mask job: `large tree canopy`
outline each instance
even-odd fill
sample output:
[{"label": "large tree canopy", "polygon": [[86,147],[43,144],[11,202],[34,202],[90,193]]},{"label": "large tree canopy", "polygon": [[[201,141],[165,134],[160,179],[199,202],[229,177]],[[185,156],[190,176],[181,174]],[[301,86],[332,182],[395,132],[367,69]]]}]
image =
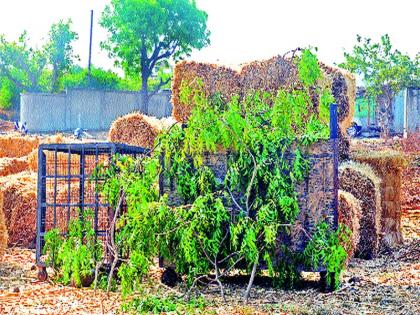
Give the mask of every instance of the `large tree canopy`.
[{"label": "large tree canopy", "polygon": [[353,48],[352,52],[345,52],[346,61],[339,66],[361,75],[365,86],[368,97],[376,101],[378,105],[376,109],[378,119],[383,131],[382,136],[388,136],[390,131],[390,124],[392,117],[392,102],[395,95],[403,89],[407,87],[420,85],[420,55],[417,55],[413,60],[407,55],[402,53],[398,50],[393,48],[389,36],[384,34],[379,42],[375,43],[369,38],[362,38],[359,34],[357,37],[357,43]]},{"label": "large tree canopy", "polygon": [[157,75],[162,67],[167,67],[169,59],[177,60],[189,55],[193,49],[200,49],[209,44],[209,32],[207,28],[207,14],[197,8],[195,1],[189,0],[111,0],[111,5],[107,5],[102,15],[100,24],[109,31],[108,40],[101,45],[107,50],[112,58],[116,58],[116,65],[121,66],[127,75],[140,74],[142,83],[143,101],[147,103],[150,96],[154,94],[169,82],[169,78],[161,78],[152,88],[149,80],[153,74]]},{"label": "large tree canopy", "polygon": [[0,35],[0,76],[1,76],[12,82],[17,89],[27,91],[38,91],[42,90],[42,86],[41,77],[47,63],[47,59],[41,50],[35,49],[28,46],[28,37],[26,32],[24,32],[17,41],[13,41],[9,42],[5,39],[4,35]]},{"label": "large tree canopy", "polygon": [[72,42],[78,39],[78,34],[71,30],[71,19],[66,22],[60,21],[57,23],[52,25],[49,34],[49,38],[47,43],[44,48],[48,62],[52,67],[51,90],[56,93],[59,89],[59,80],[65,73],[69,72],[75,61],[78,57],[73,51]]},{"label": "large tree canopy", "polygon": [[29,46],[28,34],[24,31],[17,41],[7,41],[4,35],[0,35],[0,108],[8,108],[18,103],[19,93],[24,92],[44,92],[48,91],[57,92],[60,90],[60,81],[63,76],[71,71],[77,56],[74,55],[72,44],[79,36],[71,30],[71,20],[65,22],[61,21],[51,26],[46,43],[41,48]]}]

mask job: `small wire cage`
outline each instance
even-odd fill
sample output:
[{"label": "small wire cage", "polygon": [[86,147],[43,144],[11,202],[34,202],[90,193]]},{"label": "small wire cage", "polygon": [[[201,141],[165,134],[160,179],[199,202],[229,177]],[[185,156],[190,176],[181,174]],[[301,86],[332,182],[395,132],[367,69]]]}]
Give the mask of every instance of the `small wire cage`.
[{"label": "small wire cage", "polygon": [[[44,243],[44,236],[51,229],[58,228],[63,235],[67,234],[70,220],[78,217],[87,209],[91,209],[93,213],[92,223],[97,238],[105,245],[109,227],[113,216],[112,211],[106,197],[99,194],[97,188],[105,179],[93,175],[94,170],[100,165],[107,165],[115,154],[130,156],[134,158],[148,153],[147,149],[116,143],[91,143],[89,144],[48,144],[40,145],[38,153],[38,191],[36,259],[37,266],[43,266],[41,259]],[[104,257],[108,256],[106,246],[104,246]]]}]

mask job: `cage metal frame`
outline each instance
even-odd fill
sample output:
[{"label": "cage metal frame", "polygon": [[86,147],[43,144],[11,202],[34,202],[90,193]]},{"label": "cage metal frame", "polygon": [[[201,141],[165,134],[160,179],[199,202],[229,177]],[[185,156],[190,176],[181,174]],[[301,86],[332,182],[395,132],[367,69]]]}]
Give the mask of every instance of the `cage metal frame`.
[{"label": "cage metal frame", "polygon": [[[82,214],[86,208],[92,208],[94,211],[94,220],[93,225],[96,237],[105,237],[108,232],[109,226],[104,229],[100,229],[98,225],[100,207],[106,208],[108,212],[112,210],[108,202],[102,202],[96,189],[99,179],[95,179],[94,188],[94,201],[90,203],[85,203],[86,183],[92,180],[91,175],[85,169],[89,167],[86,163],[86,157],[95,157],[94,169],[105,159],[99,157],[105,157],[110,161],[112,157],[117,154],[135,157],[148,155],[151,150],[119,143],[101,142],[97,143],[44,144],[41,144],[38,149],[38,169],[37,192],[36,251],[36,263],[39,268],[45,268],[45,264],[41,260],[42,252],[44,245],[44,236],[50,229],[47,230],[47,211],[48,207],[52,207],[53,211],[53,228],[57,227],[57,207],[67,209],[65,220],[68,226],[70,219],[70,215],[71,209],[78,208]],[[60,203],[57,202],[57,187],[59,181],[63,181],[67,185],[67,201]],[[59,166],[58,154],[67,154],[67,168],[65,174],[58,174]],[[47,151],[54,154],[54,162],[52,174],[47,171]],[[47,181],[53,181],[53,198],[52,202],[48,202],[47,193]],[[72,202],[71,189],[73,183],[78,183],[78,198],[77,202]],[[72,156],[79,157],[78,174],[72,174]]]}]

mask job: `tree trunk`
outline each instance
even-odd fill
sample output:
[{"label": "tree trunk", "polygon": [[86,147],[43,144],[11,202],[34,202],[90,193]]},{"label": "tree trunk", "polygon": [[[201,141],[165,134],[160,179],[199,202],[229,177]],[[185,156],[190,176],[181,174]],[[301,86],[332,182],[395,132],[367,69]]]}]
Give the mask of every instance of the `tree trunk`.
[{"label": "tree trunk", "polygon": [[143,112],[148,113],[149,98],[148,85],[148,79],[149,75],[146,70],[144,72],[142,68],[142,76],[141,74],[142,80],[142,87],[140,92],[141,94],[141,103],[139,107],[139,111],[143,111],[141,110],[144,109]]},{"label": "tree trunk", "polygon": [[52,93],[57,92],[58,92],[59,87],[58,84],[58,72],[55,66],[53,67],[52,76],[52,82],[51,91]]},{"label": "tree trunk", "polygon": [[381,130],[381,138],[385,139],[389,138],[391,132],[392,116],[393,116],[392,109],[392,103],[394,96],[394,94],[391,88],[387,86],[383,86],[383,92],[377,99],[377,116],[380,124]]}]

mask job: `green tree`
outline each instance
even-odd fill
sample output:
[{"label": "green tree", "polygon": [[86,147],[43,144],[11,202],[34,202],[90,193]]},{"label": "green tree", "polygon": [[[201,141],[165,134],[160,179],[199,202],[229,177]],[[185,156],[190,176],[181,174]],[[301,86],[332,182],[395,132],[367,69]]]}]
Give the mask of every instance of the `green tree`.
[{"label": "green tree", "polygon": [[176,61],[190,54],[193,49],[201,49],[209,44],[209,32],[207,28],[207,13],[198,9],[194,0],[111,0],[111,5],[107,5],[102,15],[100,23],[109,33],[108,41],[102,43],[102,47],[108,51],[110,56],[116,59],[116,65],[121,66],[127,75],[140,74],[141,82],[142,101],[147,104],[150,98],[169,82],[170,78],[160,78],[151,83],[153,76],[158,76],[161,68],[168,67],[170,58]]},{"label": "green tree", "polygon": [[51,92],[59,92],[59,80],[64,74],[70,71],[75,61],[78,57],[73,51],[72,42],[78,39],[78,34],[71,30],[71,19],[64,23],[61,19],[59,22],[52,25],[49,32],[49,37],[44,49],[47,60],[52,68],[51,81]]},{"label": "green tree", "polygon": [[47,59],[41,50],[29,47],[28,42],[28,37],[26,32],[24,32],[17,41],[13,41],[9,42],[5,39],[4,35],[0,35],[0,76],[6,78],[15,85],[16,89],[32,92],[39,91],[43,89],[42,75],[45,69],[47,63]]},{"label": "green tree", "polygon": [[93,88],[98,89],[121,90],[138,90],[140,85],[138,79],[136,80],[132,78],[122,78],[115,73],[111,71],[107,71],[100,68],[92,67],[91,70],[90,79],[89,76],[88,69],[77,66],[74,66],[69,72],[63,75],[60,79],[59,89],[64,90],[70,88]]},{"label": "green tree", "polygon": [[382,129],[382,137],[388,137],[390,133],[390,126],[392,119],[392,103],[395,96],[403,89],[410,86],[419,86],[420,80],[420,56],[418,55],[413,60],[407,55],[402,53],[398,50],[393,48],[389,36],[386,34],[381,37],[380,42],[375,43],[369,38],[363,38],[357,34],[357,43],[353,48],[352,52],[345,52],[345,57],[346,61],[339,66],[352,72],[361,75],[365,85],[368,98],[377,102],[376,114]]}]

